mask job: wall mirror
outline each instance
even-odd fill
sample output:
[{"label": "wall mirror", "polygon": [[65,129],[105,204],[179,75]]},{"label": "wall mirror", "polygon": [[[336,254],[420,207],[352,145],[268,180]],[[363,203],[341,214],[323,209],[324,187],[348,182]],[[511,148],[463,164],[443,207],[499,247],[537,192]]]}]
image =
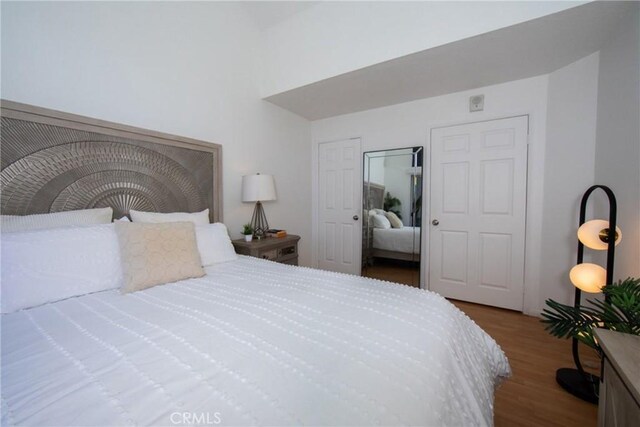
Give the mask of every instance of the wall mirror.
[{"label": "wall mirror", "polygon": [[362,276],[370,277],[420,287],[422,206],[423,170],[423,147],[409,147],[409,148],[364,152],[363,203],[363,221]]}]

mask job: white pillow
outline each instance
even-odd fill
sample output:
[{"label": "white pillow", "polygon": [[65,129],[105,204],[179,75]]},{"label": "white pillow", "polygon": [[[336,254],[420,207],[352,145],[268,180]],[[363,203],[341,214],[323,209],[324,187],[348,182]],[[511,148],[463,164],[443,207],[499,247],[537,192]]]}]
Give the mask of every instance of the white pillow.
[{"label": "white pillow", "polygon": [[131,222],[131,220],[126,216],[124,216],[118,219],[115,219],[114,222],[116,221],[123,222]]},{"label": "white pillow", "polygon": [[213,224],[201,225],[196,227],[196,236],[197,244],[203,266],[208,266],[220,263],[236,260],[237,255],[229,236],[227,228],[223,223],[215,223]]},{"label": "white pillow", "polygon": [[201,225],[209,224],[209,209],[205,209],[204,211],[193,213],[180,212],[170,213],[142,212],[143,211],[130,210],[131,221],[134,222],[153,223],[176,222],[193,222],[196,226]]},{"label": "white pillow", "polygon": [[111,223],[114,210],[110,207],[92,209],[80,210],[20,216],[8,215],[1,215],[2,232],[15,232],[46,229],[69,226],[79,226]]},{"label": "white pillow", "polygon": [[385,215],[379,214],[377,214],[372,217],[373,219],[373,224],[374,228],[388,229],[392,227],[390,222]]},{"label": "white pillow", "polygon": [[72,297],[119,287],[122,281],[122,273],[118,241],[113,224],[59,228],[54,229],[20,232],[3,234],[1,242],[2,255],[1,264],[1,304],[2,314]]},{"label": "white pillow", "polygon": [[377,214],[384,215],[385,211],[382,209],[374,208],[373,211]]}]

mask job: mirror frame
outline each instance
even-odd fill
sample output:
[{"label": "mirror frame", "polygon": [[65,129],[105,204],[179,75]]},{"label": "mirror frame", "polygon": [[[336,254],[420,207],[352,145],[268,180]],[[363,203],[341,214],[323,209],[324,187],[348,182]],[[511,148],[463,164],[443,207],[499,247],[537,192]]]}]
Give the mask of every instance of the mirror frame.
[{"label": "mirror frame", "polygon": [[[417,185],[419,179],[419,187],[420,195],[413,190],[410,195],[410,206],[414,206],[414,208],[410,208],[412,217],[411,222],[415,224],[413,217],[416,211],[420,211],[422,219],[423,214],[422,210],[424,205],[422,198],[424,194],[424,169],[425,151],[423,146],[413,146],[409,147],[405,147],[367,151],[363,153],[362,186],[362,252],[361,275],[365,274],[366,268],[370,265],[372,258],[370,247],[372,244],[372,230],[370,225],[368,212],[370,209],[370,192],[373,185],[378,185],[370,181],[371,172],[370,165],[371,160],[377,158],[384,158],[402,156],[412,156],[412,166],[409,168],[415,168],[416,173],[412,174],[410,179],[417,180],[411,185],[414,189]],[[420,230],[418,242],[414,242],[414,252],[408,255],[408,259],[396,258],[418,263],[418,274],[416,286],[422,289],[422,270],[423,266],[422,257],[423,239],[424,235],[421,222],[420,225]],[[420,202],[419,210],[415,210],[415,205],[418,198]],[[405,151],[405,153],[393,154],[388,154],[395,151]],[[383,190],[383,201],[385,191]]]}]

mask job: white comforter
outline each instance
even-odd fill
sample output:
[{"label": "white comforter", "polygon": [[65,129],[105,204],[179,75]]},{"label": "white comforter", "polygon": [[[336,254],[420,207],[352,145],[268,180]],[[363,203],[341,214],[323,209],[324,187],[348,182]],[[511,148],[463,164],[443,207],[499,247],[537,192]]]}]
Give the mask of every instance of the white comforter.
[{"label": "white comforter", "polygon": [[412,254],[420,254],[420,227],[403,227],[401,228],[390,228],[386,229],[378,228],[373,228],[373,247],[377,249]]},{"label": "white comforter", "polygon": [[507,360],[496,343],[460,311],[438,295],[409,287],[334,273],[288,266],[246,257],[210,268],[206,277],[157,287],[125,296],[116,291],[99,292],[2,316],[2,425],[177,425],[181,424],[262,425],[491,425],[493,420],[493,395],[495,386],[511,372]]}]

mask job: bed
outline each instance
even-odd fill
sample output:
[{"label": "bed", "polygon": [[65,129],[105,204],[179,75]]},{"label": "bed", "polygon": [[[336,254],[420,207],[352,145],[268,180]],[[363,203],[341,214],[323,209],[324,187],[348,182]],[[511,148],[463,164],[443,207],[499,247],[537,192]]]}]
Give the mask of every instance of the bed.
[{"label": "bed", "polygon": [[217,414],[224,425],[492,425],[493,392],[498,382],[509,374],[509,364],[495,342],[466,316],[437,294],[369,279],[285,265],[247,257],[208,268],[206,277],[161,286],[124,296],[116,290],[87,295],[5,315],[2,320],[2,361],[3,425],[169,425],[173,413]]},{"label": "bed", "polygon": [[[7,313],[1,316],[2,425],[452,425],[492,425],[494,390],[510,373],[509,363],[497,343],[457,308],[435,293],[372,279],[280,264],[241,255],[206,267],[206,275],[123,294],[117,289],[82,293]],[[192,197],[211,204],[219,221],[221,189],[218,183]],[[56,117],[56,126],[75,126],[82,118],[58,115],[48,110],[39,110],[38,117]],[[48,287],[46,279],[30,278],[32,286]],[[216,161],[206,163],[206,169],[213,165],[213,178],[221,172]],[[124,189],[139,189],[141,184],[135,181],[122,184]],[[142,202],[154,195],[152,191],[136,193]],[[111,224],[96,226],[106,234]],[[3,171],[15,162],[7,161]]]}]

